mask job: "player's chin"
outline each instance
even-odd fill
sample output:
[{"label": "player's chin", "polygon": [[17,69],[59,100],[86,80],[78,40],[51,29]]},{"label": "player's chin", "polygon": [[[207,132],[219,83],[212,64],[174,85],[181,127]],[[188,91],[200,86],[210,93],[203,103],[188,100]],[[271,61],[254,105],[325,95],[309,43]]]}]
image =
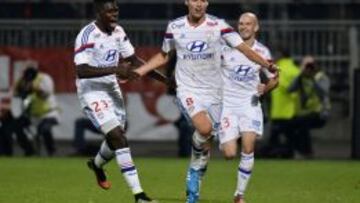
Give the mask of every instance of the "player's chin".
[{"label": "player's chin", "polygon": [[117,25],[117,23],[115,22],[110,22],[109,25],[110,28],[115,29]]},{"label": "player's chin", "polygon": [[205,16],[205,12],[201,12],[203,11],[199,12],[195,12],[197,13],[195,14],[198,19],[199,17],[199,19]]}]

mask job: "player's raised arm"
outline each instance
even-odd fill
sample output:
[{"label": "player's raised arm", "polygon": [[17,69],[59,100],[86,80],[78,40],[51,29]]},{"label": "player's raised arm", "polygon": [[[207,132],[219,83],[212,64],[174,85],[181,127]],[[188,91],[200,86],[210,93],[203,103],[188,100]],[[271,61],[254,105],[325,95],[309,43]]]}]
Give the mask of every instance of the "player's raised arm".
[{"label": "player's raised arm", "polygon": [[242,43],[235,47],[235,48],[241,52],[248,58],[258,64],[262,66],[263,67],[267,68],[272,71],[273,71],[272,69],[274,68],[272,63],[271,63],[265,59],[253,50],[244,42],[242,42]]},{"label": "player's raised arm", "polygon": [[224,21],[220,21],[222,26],[221,35],[222,37],[230,46],[235,48],[241,52],[248,58],[252,61],[260,65],[265,68],[269,69],[272,72],[276,71],[276,66],[268,61],[253,50],[245,43],[238,33],[234,32],[236,31]]}]

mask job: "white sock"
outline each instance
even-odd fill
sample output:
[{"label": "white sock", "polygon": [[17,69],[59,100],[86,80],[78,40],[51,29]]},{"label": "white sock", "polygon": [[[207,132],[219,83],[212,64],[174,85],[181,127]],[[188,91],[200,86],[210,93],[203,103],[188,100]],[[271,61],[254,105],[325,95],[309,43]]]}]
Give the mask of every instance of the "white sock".
[{"label": "white sock", "polygon": [[104,140],[101,145],[100,149],[95,158],[95,165],[100,168],[101,168],[112,159],[115,155],[114,151],[110,149],[110,148],[107,143],[106,140]]},{"label": "white sock", "polygon": [[248,183],[250,179],[252,171],[254,164],[254,153],[247,154],[243,153],[241,153],[241,160],[239,165],[238,172],[237,188],[235,194],[235,195],[239,195],[244,196],[245,191]]},{"label": "white sock", "polygon": [[196,131],[195,131],[193,135],[192,150],[191,156],[190,167],[195,170],[206,170],[206,168],[210,155],[209,151],[205,151],[203,147],[203,144],[207,142],[208,140],[202,136]]},{"label": "white sock", "polygon": [[133,162],[129,148],[123,148],[115,151],[117,163],[128,185],[134,194],[135,194],[139,193],[144,191],[143,190],[140,184],[137,171]]}]

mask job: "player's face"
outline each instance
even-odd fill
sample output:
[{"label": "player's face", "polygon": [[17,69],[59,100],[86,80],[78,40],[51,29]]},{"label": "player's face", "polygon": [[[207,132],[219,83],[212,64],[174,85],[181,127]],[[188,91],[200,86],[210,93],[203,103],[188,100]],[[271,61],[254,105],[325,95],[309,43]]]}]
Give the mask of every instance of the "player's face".
[{"label": "player's face", "polygon": [[240,34],[240,36],[244,39],[242,40],[247,40],[251,38],[255,37],[255,33],[257,32],[258,28],[257,22],[256,21],[253,17],[245,15],[241,16],[238,22],[238,30]]},{"label": "player's face", "polygon": [[206,10],[207,10],[208,2],[207,0],[186,0],[185,2],[188,8],[189,15],[193,18],[198,19],[199,19],[205,16]]},{"label": "player's face", "polygon": [[117,5],[116,2],[108,2],[103,5],[99,12],[99,16],[101,21],[105,27],[112,30],[116,27],[118,19],[118,12],[119,10]]}]

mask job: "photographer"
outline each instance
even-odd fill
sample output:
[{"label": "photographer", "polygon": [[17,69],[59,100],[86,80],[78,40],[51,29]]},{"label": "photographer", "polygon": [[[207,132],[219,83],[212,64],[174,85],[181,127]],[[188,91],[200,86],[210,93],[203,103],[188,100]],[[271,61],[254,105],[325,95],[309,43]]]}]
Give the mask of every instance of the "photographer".
[{"label": "photographer", "polygon": [[330,81],[326,74],[317,64],[312,56],[307,56],[303,58],[301,66],[301,74],[293,81],[288,90],[290,92],[297,92],[299,95],[299,104],[297,113],[293,122],[294,132],[294,147],[306,158],[312,158],[313,152],[310,130],[323,127],[326,123],[328,119],[330,110],[330,101],[329,97]]},{"label": "photographer", "polygon": [[48,155],[54,155],[55,149],[54,142],[52,132],[52,127],[58,124],[58,109],[54,92],[54,84],[52,78],[47,74],[40,72],[36,67],[29,66],[25,70],[21,78],[16,83],[14,91],[15,96],[17,96],[21,98],[23,102],[23,112],[19,119],[25,122],[23,126],[25,128],[31,124],[36,126],[37,132],[37,142],[41,137],[44,141],[45,147]]}]

